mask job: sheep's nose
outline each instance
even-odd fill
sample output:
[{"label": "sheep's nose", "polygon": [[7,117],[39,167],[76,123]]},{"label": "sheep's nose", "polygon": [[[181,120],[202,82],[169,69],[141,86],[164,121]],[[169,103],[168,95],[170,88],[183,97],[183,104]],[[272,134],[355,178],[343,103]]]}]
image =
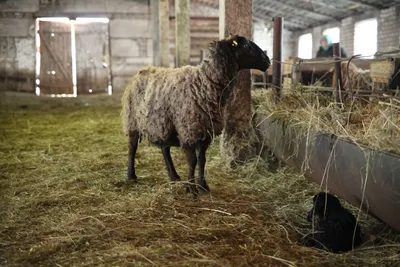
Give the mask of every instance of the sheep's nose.
[{"label": "sheep's nose", "polygon": [[270,58],[265,54],[263,54],[263,60],[267,66],[267,68],[269,68],[271,64],[270,62]]}]

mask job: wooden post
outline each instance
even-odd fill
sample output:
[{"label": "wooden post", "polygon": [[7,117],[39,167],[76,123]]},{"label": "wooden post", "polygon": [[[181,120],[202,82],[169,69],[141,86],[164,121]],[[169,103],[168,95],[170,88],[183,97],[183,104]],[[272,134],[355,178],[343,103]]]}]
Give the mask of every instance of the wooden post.
[{"label": "wooden post", "polygon": [[169,13],[169,0],[159,0],[159,35],[160,57],[160,66],[167,67],[169,67]]},{"label": "wooden post", "polygon": [[152,29],[152,33],[153,53],[153,65],[155,66],[159,66],[160,64],[160,28],[159,7],[159,0],[151,0],[151,11]]},{"label": "wooden post", "polygon": [[[231,33],[240,35],[250,39],[252,38],[252,0],[243,0],[239,1],[235,0],[219,0],[219,10],[220,14],[219,19],[219,31],[220,39],[227,37]],[[242,70],[237,78],[236,90],[237,90],[236,96],[234,101],[229,103],[226,109],[225,126],[225,130],[228,135],[233,133],[247,130],[251,119],[251,76],[249,70]]]},{"label": "wooden post", "polygon": [[281,65],[282,59],[282,48],[283,42],[282,44],[283,22],[283,17],[274,17],[273,22],[274,22],[273,35],[273,59],[272,68],[273,66],[272,73],[272,83],[275,91],[275,95],[274,99],[276,103],[279,101],[282,95],[282,63]]},{"label": "wooden post", "polygon": [[188,65],[190,64],[190,49],[191,45],[190,38],[190,0],[175,0],[175,11],[176,23],[175,21],[176,29],[176,66],[178,67]]},{"label": "wooden post", "polygon": [[[224,110],[224,129],[220,141],[220,148],[221,156],[228,164],[232,166],[245,161],[256,156],[256,153],[249,139],[251,128],[252,111],[251,110],[251,77],[250,70],[241,70],[236,79],[235,97],[231,98]],[[232,34],[236,34],[251,39],[252,37],[252,0],[220,0],[219,10],[220,14],[219,19],[219,30],[220,40]],[[244,147],[237,144],[247,142],[250,146]]]},{"label": "wooden post", "polygon": [[336,86],[336,90],[335,99],[336,103],[342,103],[341,93],[341,89],[343,88],[342,78],[341,63],[340,61],[341,57],[341,53],[340,44],[338,43],[333,43],[333,56],[336,61],[335,64],[335,68]]}]

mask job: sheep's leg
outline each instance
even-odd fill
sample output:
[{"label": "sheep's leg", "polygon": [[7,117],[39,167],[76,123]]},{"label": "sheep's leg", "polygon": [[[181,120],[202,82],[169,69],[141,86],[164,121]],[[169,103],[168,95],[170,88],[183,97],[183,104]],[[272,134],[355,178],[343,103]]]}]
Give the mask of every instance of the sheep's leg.
[{"label": "sheep's leg", "polygon": [[140,134],[136,131],[129,134],[129,141],[128,160],[128,180],[136,182],[137,181],[137,177],[135,173],[135,157],[138,145],[139,135]]},{"label": "sheep's leg", "polygon": [[206,154],[209,144],[209,142],[203,142],[198,144],[198,182],[201,192],[205,193],[210,191],[209,187],[206,182],[205,177]]},{"label": "sheep's leg", "polygon": [[191,145],[192,146],[184,146],[183,148],[186,155],[187,162],[189,167],[188,175],[188,179],[189,185],[185,188],[188,193],[192,192],[193,194],[197,195],[198,191],[197,192],[197,187],[195,183],[194,175],[197,162],[196,151],[195,146]]},{"label": "sheep's leg", "polygon": [[162,154],[164,158],[168,173],[169,177],[171,181],[180,181],[180,177],[177,173],[174,166],[171,156],[170,151],[170,147],[168,146],[164,146],[160,149],[162,150]]}]

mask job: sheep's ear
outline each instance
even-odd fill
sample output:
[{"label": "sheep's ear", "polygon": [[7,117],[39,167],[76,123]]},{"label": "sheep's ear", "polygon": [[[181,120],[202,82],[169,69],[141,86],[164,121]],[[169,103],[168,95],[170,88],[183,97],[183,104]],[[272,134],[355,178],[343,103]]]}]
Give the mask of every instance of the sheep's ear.
[{"label": "sheep's ear", "polygon": [[232,46],[233,47],[237,47],[238,46],[238,42],[236,40],[232,40],[232,44],[231,42]]}]

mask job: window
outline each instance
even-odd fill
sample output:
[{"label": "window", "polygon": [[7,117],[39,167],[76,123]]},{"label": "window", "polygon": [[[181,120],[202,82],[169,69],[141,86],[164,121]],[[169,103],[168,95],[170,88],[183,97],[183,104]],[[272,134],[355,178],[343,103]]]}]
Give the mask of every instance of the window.
[{"label": "window", "polygon": [[302,58],[303,59],[311,59],[312,57],[312,34],[310,33],[302,35],[299,37],[298,52],[298,57]]},{"label": "window", "polygon": [[367,57],[372,58],[375,53],[376,53],[377,49],[377,28],[378,26],[376,17],[372,19],[369,19],[357,22],[355,25],[354,42],[354,55],[360,54]]},{"label": "window", "polygon": [[323,35],[327,35],[331,37],[332,43],[335,43],[340,42],[340,31],[339,27],[333,27],[335,28],[330,28],[323,31]]}]

